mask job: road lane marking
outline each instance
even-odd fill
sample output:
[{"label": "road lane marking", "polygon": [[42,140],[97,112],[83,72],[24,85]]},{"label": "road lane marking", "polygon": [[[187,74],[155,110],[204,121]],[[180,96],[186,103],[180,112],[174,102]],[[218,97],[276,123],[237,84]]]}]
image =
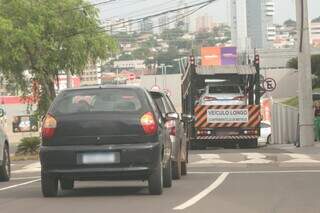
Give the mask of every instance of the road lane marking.
[{"label": "road lane marking", "polygon": [[2,188],[0,188],[0,191],[3,191],[15,188],[26,185],[34,183],[39,181],[42,179],[37,179],[35,180],[26,182],[19,184],[13,185],[8,187]]},{"label": "road lane marking", "polygon": [[266,159],[266,155],[259,153],[240,153],[245,156],[247,160],[241,161],[236,163],[245,164],[266,164],[274,162],[272,160],[268,160]]},{"label": "road lane marking", "polygon": [[200,154],[198,155],[202,160],[196,162],[190,163],[193,164],[224,164],[222,163],[229,164],[233,162],[222,160],[220,159],[220,155],[218,154]]},{"label": "road lane marking", "polygon": [[290,160],[284,161],[281,163],[320,163],[320,161],[312,159],[310,156],[303,154],[299,154],[288,153],[284,154],[290,157],[293,158],[295,158]]},{"label": "road lane marking", "polygon": [[205,197],[213,191],[223,183],[229,174],[229,172],[223,172],[212,184],[195,196],[190,199],[184,203],[174,208],[174,210],[183,210],[194,205],[195,204]]},{"label": "road lane marking", "polygon": [[10,180],[21,180],[34,179],[38,179],[41,177],[37,176],[33,176],[35,177],[24,177],[14,178],[10,178]]},{"label": "road lane marking", "polygon": [[[284,173],[320,173],[320,170],[278,170],[280,171],[275,170],[273,171],[231,171],[226,173],[233,174],[266,174],[271,173],[269,174]],[[188,174],[219,174],[224,173],[226,172],[188,172]]]}]

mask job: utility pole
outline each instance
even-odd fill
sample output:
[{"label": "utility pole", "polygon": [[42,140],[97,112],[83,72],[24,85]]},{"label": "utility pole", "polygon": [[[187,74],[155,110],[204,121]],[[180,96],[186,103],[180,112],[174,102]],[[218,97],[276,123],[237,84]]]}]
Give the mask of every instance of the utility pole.
[{"label": "utility pole", "polygon": [[298,43],[298,62],[299,84],[299,110],[300,142],[300,146],[304,147],[307,146],[312,146],[314,143],[314,126],[313,121],[314,117],[313,112],[312,89],[311,59],[310,52],[309,24],[308,9],[308,0],[296,0],[297,19]]}]

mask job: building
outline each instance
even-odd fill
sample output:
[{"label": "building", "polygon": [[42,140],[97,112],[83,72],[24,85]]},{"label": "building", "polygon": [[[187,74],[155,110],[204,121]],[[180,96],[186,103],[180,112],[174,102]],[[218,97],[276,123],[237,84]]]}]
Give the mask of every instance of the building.
[{"label": "building", "polygon": [[[176,15],[175,29],[176,28],[180,29],[186,32],[189,32],[190,28],[190,16],[188,14],[191,12],[187,9],[182,9],[184,10],[179,10]],[[189,6],[185,3],[185,0],[180,0],[179,5],[180,8]]]},{"label": "building", "polygon": [[131,33],[132,31],[132,24],[126,19],[121,18],[118,18],[114,19],[107,19],[105,22],[105,26],[106,31],[110,32],[111,34],[115,34],[120,32]]},{"label": "building", "polygon": [[152,33],[153,31],[153,21],[151,19],[147,18],[148,19],[144,19],[140,24],[140,32],[145,33]]},{"label": "building", "polygon": [[198,16],[196,19],[196,32],[208,32],[212,30],[212,29],[215,25],[215,24],[212,17],[211,17],[207,15],[201,15],[203,16]]},{"label": "building", "polygon": [[146,64],[145,66],[144,60],[124,60],[120,61],[114,61],[114,65],[113,67],[119,71],[124,71],[122,70],[131,71],[135,71],[142,70],[146,69]]},{"label": "building", "polygon": [[169,19],[167,15],[162,15],[164,16],[159,17],[159,32],[162,33],[167,30],[169,29]]},{"label": "building", "polygon": [[313,20],[310,25],[310,42],[311,42],[313,46],[318,47],[320,48],[320,17],[318,18]]},{"label": "building", "polygon": [[100,69],[96,64],[92,63],[90,63],[83,72],[81,76],[80,77],[80,82],[81,86],[88,85],[93,85],[100,84],[100,78],[101,74],[99,69]]},{"label": "building", "polygon": [[232,44],[238,47],[238,50],[243,51],[253,48],[263,48],[267,49],[273,47],[273,41],[275,40],[276,30],[273,23],[273,18],[275,10],[274,5],[274,0],[231,0],[231,24]]}]

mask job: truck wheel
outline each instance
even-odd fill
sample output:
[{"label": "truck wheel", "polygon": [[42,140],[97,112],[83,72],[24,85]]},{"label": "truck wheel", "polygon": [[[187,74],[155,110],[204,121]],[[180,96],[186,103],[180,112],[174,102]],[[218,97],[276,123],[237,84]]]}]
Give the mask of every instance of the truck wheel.
[{"label": "truck wheel", "polygon": [[250,142],[250,148],[257,148],[258,146],[258,141],[259,140],[255,139],[251,141]]},{"label": "truck wheel", "polygon": [[179,149],[177,159],[177,161],[172,161],[172,178],[175,180],[179,180],[181,177],[181,149]]},{"label": "truck wheel", "polygon": [[202,141],[198,140],[194,140],[190,142],[190,146],[191,150],[205,150],[206,148],[206,144]]},{"label": "truck wheel", "polygon": [[171,164],[172,166],[171,157],[167,162],[164,168],[163,169],[163,187],[168,188],[170,188],[172,185],[172,171]]},{"label": "truck wheel", "polygon": [[8,145],[5,145],[3,152],[3,156],[2,165],[0,165],[0,181],[4,181],[5,182],[10,180],[11,171],[10,158],[9,149]]},{"label": "truck wheel", "polygon": [[46,173],[43,171],[41,171],[41,181],[42,193],[44,197],[56,197],[58,192],[58,178],[55,177],[51,175]]},{"label": "truck wheel", "polygon": [[148,185],[149,193],[152,195],[161,195],[163,191],[163,177],[162,164],[160,161],[157,166],[151,175],[149,176],[148,181]]},{"label": "truck wheel", "polygon": [[181,175],[185,176],[186,174],[187,176],[187,162],[181,162]]},{"label": "truck wheel", "polygon": [[60,180],[60,186],[62,190],[72,190],[74,187],[74,181],[73,179],[63,178],[61,179]]},{"label": "truck wheel", "polygon": [[249,141],[243,140],[239,142],[239,147],[240,149],[244,149],[250,147],[247,145],[251,142]]}]

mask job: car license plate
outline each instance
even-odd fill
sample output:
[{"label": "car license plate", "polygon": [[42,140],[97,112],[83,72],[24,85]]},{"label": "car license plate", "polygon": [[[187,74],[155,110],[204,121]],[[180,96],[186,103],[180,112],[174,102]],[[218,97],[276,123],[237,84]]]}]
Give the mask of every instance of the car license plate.
[{"label": "car license plate", "polygon": [[81,163],[84,164],[108,164],[119,163],[120,161],[120,154],[115,152],[106,153],[108,152],[104,153],[81,153]]}]

